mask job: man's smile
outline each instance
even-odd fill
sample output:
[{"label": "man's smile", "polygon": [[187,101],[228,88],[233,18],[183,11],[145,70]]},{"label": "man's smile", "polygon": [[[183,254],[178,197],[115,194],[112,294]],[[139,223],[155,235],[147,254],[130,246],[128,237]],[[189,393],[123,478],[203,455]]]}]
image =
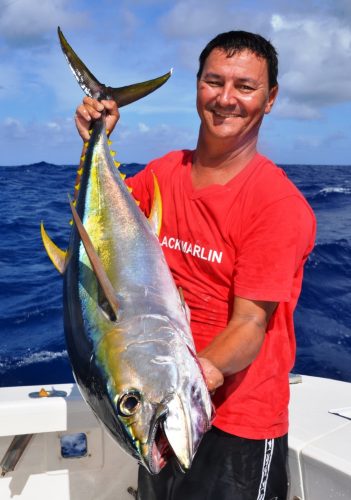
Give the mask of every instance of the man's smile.
[{"label": "man's smile", "polygon": [[219,117],[222,118],[234,118],[241,117],[241,114],[233,111],[227,111],[215,109],[211,109],[211,111],[214,115]]}]

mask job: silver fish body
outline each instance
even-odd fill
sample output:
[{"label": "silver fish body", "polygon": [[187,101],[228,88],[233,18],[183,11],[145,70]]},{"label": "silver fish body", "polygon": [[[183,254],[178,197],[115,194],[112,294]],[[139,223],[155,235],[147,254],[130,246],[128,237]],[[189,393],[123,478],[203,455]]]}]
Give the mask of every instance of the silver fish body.
[{"label": "silver fish body", "polygon": [[[160,228],[162,204],[156,177],[153,207],[149,222],[133,199],[112,157],[103,118],[94,124],[87,151],[79,169],[79,186],[75,186],[77,195],[71,205],[74,219],[68,251],[63,253],[48,236],[43,225],[41,229],[44,245],[54,265],[64,276],[64,326],[68,353],[77,383],[86,401],[117,442],[152,473],[158,473],[163,467],[170,452],[174,453],[182,469],[188,469],[204,433],[210,428],[213,412],[211,400],[196,356],[185,305],[178,292],[155,233]],[[94,97],[116,99],[120,107],[141,98],[159,87],[169,78],[170,74],[142,83],[120,88],[107,87],[100,84],[72,49],[59,29],[61,46],[72,70],[84,91]]]},{"label": "silver fish body", "polygon": [[87,402],[119,443],[153,473],[158,473],[165,463],[164,452],[165,437],[183,469],[189,468],[202,436],[210,427],[212,412],[211,401],[196,357],[191,333],[185,310],[158,241],[147,220],[131,196],[111,157],[102,121],[95,126],[87,155],[77,203],[77,211],[115,291],[119,307],[116,317],[106,303],[77,229],[73,226],[64,281],[64,314],[66,338],[70,358],[77,381]]}]

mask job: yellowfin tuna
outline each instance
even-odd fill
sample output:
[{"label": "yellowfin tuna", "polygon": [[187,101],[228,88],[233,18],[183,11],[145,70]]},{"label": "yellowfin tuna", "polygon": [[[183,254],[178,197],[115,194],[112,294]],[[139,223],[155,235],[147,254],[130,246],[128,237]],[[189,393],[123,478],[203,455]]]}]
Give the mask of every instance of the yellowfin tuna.
[{"label": "yellowfin tuna", "polygon": [[[157,238],[162,222],[162,200],[156,177],[153,207],[149,222],[145,217],[133,199],[121,176],[109,149],[109,143],[103,118],[94,123],[90,140],[80,166],[79,183],[75,201],[70,203],[74,221],[67,253],[60,250],[50,239],[42,224],[42,234],[45,247],[56,268],[64,275],[64,323],[67,348],[76,380],[84,398],[118,443],[152,473],[158,473],[164,465],[169,453],[173,452],[183,470],[188,470],[203,435],[210,428],[212,416],[212,403],[196,356],[185,305],[175,285]],[[169,77],[170,73],[154,80],[117,89],[101,85],[74,52],[59,29],[61,45],[69,64],[82,88],[87,94],[100,99],[115,99],[120,107],[146,95],[162,85]]]}]

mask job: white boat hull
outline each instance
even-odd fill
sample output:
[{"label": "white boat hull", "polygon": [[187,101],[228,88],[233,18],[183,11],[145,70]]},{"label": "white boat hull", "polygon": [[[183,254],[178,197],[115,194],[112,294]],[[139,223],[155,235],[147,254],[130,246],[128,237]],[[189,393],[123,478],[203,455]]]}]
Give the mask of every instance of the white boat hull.
[{"label": "white boat hull", "polygon": [[[120,449],[102,427],[82,399],[75,384],[55,385],[55,390],[67,391],[67,397],[30,398],[29,393],[39,391],[41,387],[13,387],[0,389],[0,462],[15,435],[34,434],[13,471],[0,478],[0,500],[9,500],[17,497],[24,500],[134,500],[127,488],[136,489],[137,477],[137,463]],[[327,413],[332,408],[340,408],[351,404],[351,384],[327,379],[303,376],[302,383],[291,385],[289,452],[290,487],[289,500],[351,500],[351,420]],[[79,458],[63,458],[61,447],[61,437],[84,432],[87,440],[87,454]],[[52,386],[44,386],[47,391],[51,390]]]}]

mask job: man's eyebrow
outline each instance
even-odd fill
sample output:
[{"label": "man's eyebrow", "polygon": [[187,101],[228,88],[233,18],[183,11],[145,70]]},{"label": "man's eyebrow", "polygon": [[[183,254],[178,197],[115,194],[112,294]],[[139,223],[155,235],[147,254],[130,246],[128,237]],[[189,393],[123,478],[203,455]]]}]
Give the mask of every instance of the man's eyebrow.
[{"label": "man's eyebrow", "polygon": [[204,74],[203,77],[204,78],[221,79],[222,79],[222,76],[218,74],[210,72],[208,72]]},{"label": "man's eyebrow", "polygon": [[240,83],[245,83],[258,84],[258,81],[255,79],[248,77],[242,77],[237,79],[237,81]]},{"label": "man's eyebrow", "polygon": [[[249,77],[241,77],[234,79],[239,83],[248,83],[256,85],[259,83],[256,79]],[[202,77],[203,79],[207,79],[222,80],[223,78],[223,76],[219,74],[212,72],[206,72]]]}]

